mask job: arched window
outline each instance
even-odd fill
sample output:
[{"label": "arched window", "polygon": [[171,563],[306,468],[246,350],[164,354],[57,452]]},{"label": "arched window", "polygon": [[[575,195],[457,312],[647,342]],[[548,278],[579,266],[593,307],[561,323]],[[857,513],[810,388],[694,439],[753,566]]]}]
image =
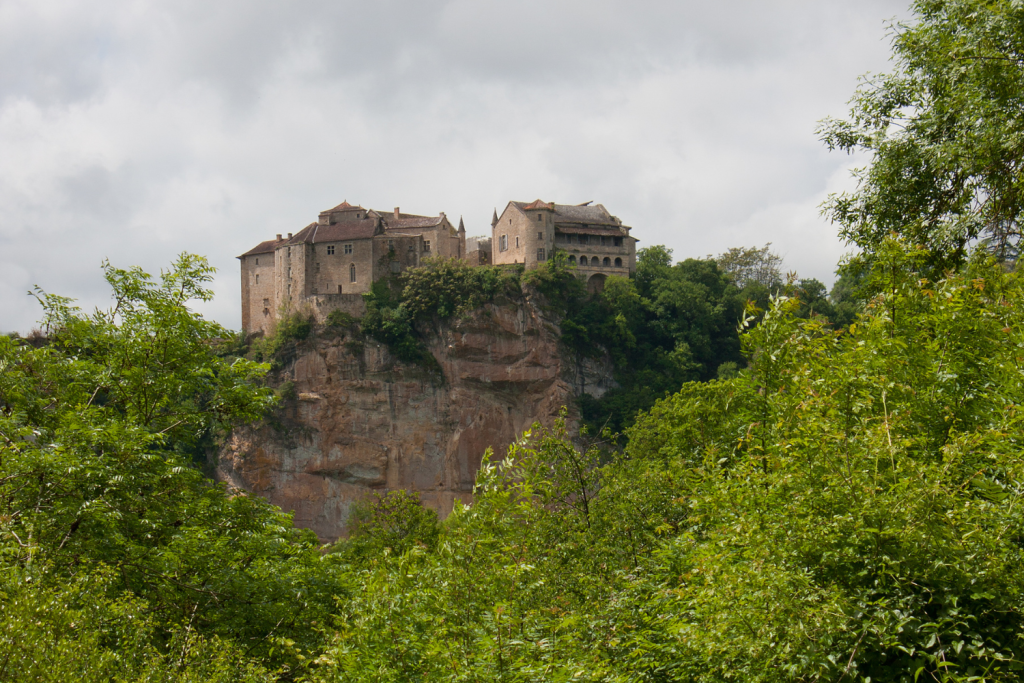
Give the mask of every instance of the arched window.
[{"label": "arched window", "polygon": [[577,260],[575,256],[576,255],[570,255],[568,258],[569,263],[574,264],[576,264]]},{"label": "arched window", "polygon": [[355,264],[350,264],[350,282],[356,282],[356,268]]},{"label": "arched window", "polygon": [[615,267],[622,267],[622,259],[617,257],[615,260]]},{"label": "arched window", "polygon": [[579,260],[579,265],[582,266],[587,266],[588,262],[586,256],[581,256]]},{"label": "arched window", "polygon": [[604,257],[603,262],[603,266],[606,267],[610,267],[611,263],[611,261],[609,257]]}]

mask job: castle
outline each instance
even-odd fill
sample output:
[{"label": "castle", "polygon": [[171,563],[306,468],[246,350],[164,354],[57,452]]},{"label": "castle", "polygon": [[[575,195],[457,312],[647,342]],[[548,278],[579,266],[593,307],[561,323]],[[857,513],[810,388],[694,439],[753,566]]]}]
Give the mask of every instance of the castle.
[{"label": "castle", "polygon": [[442,212],[436,217],[400,213],[398,206],[391,212],[380,212],[344,202],[319,214],[318,220],[292,235],[265,241],[238,257],[241,263],[242,325],[244,332],[273,333],[279,313],[306,307],[321,321],[331,310],[341,310],[357,316],[363,312],[362,294],[368,292],[373,282],[418,265],[424,257],[459,258],[473,265],[498,264],[521,264],[530,269],[549,259],[556,250],[564,251],[592,292],[600,290],[607,275],[627,275],[636,269],[635,239],[629,235],[630,228],[599,204],[561,205],[537,200],[531,203],[510,201],[500,216],[494,211],[491,237],[467,237],[462,218],[456,229]]}]

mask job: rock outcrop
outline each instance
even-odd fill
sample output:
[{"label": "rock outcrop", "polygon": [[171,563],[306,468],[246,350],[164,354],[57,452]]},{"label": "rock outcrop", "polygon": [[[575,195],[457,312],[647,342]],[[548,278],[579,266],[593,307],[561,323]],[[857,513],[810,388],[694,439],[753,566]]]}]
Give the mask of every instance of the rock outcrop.
[{"label": "rock outcrop", "polygon": [[563,406],[573,409],[578,393],[601,394],[612,384],[609,364],[568,362],[560,345],[558,323],[528,295],[518,302],[488,305],[463,318],[446,323],[427,337],[427,345],[439,367],[429,369],[397,361],[383,344],[324,331],[297,345],[293,357],[271,379],[279,383],[294,382],[294,397],[283,404],[276,423],[236,431],[218,454],[217,477],[232,486],[253,492],[294,513],[296,525],[312,529],[325,542],[345,535],[350,504],[372,492],[403,488],[418,492],[423,503],[445,517],[456,499],[469,502],[477,469],[488,446],[500,453],[535,422],[550,426]]}]

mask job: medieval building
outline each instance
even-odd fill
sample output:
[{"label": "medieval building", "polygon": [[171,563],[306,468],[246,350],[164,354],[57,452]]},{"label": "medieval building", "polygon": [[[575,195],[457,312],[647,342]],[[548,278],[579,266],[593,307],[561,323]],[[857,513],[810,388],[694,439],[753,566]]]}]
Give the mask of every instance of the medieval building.
[{"label": "medieval building", "polygon": [[362,293],[367,292],[374,281],[416,265],[425,257],[465,258],[465,229],[461,221],[457,230],[442,212],[436,217],[400,213],[399,208],[384,213],[344,203],[320,213],[318,220],[294,234],[263,242],[241,256],[242,327],[247,332],[273,333],[279,314],[306,307],[320,319],[331,310],[342,310],[358,315],[362,310]]},{"label": "medieval building", "polygon": [[591,291],[601,290],[608,274],[626,276],[635,271],[636,261],[635,239],[629,235],[631,228],[623,225],[621,220],[611,214],[600,204],[565,205],[544,202],[539,199],[531,203],[511,201],[500,216],[495,212],[492,222],[492,263],[497,264],[523,263],[528,270],[549,259],[555,250],[566,251],[569,262],[575,264]]},{"label": "medieval building", "polygon": [[457,230],[442,212],[436,217],[404,214],[396,207],[393,212],[378,212],[345,202],[320,214],[318,220],[296,233],[263,242],[241,256],[242,325],[245,332],[274,332],[279,315],[303,308],[321,320],[332,310],[342,310],[359,317],[364,309],[362,297],[373,282],[419,264],[424,257],[460,258],[474,265],[522,264],[530,270],[549,259],[556,250],[564,251],[592,292],[601,290],[608,275],[628,276],[636,267],[635,238],[630,236],[630,228],[599,204],[566,205],[536,201],[530,203],[510,201],[500,216],[494,212],[491,237],[467,238],[461,218]]}]

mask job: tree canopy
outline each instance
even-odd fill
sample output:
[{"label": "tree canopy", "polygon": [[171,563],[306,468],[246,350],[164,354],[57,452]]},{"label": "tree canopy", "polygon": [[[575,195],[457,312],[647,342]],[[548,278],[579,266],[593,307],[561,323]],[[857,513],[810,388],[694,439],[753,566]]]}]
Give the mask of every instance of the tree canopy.
[{"label": "tree canopy", "polygon": [[929,249],[929,264],[943,269],[963,262],[972,244],[979,243],[1003,260],[1016,260],[1021,232],[1021,217],[1024,200],[1024,8],[1015,0],[914,0],[911,20],[891,26],[894,68],[892,73],[866,76],[851,103],[849,119],[826,119],[818,132],[831,149],[870,151],[871,164],[857,172],[858,186],[854,192],[834,195],[825,204],[826,214],[840,226],[840,235],[870,254],[893,232]]}]

